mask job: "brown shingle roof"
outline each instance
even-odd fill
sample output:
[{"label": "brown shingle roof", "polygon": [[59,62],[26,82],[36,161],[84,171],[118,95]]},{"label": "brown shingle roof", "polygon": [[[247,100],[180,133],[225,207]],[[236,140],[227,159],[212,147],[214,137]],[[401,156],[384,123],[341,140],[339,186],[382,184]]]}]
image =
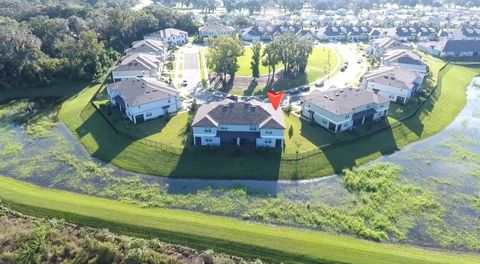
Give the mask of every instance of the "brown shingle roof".
[{"label": "brown shingle roof", "polygon": [[354,108],[370,104],[381,104],[389,101],[389,99],[369,91],[363,89],[353,88],[341,88],[343,89],[321,92],[313,93],[304,97],[304,100],[309,102],[327,111],[337,115],[343,115],[354,112]]},{"label": "brown shingle roof", "polygon": [[135,78],[126,80],[106,85],[108,90],[119,92],[126,100],[129,106],[135,106],[145,104],[163,99],[172,98],[176,97],[179,93],[176,89],[165,83],[157,80],[153,78]]},{"label": "brown shingle roof", "polygon": [[193,127],[216,127],[220,125],[254,125],[263,128],[281,129],[285,128],[283,116],[283,112],[281,110],[277,111],[274,110],[270,103],[265,103],[254,100],[247,102],[235,102],[227,99],[222,101],[202,105],[198,110],[192,124]]}]

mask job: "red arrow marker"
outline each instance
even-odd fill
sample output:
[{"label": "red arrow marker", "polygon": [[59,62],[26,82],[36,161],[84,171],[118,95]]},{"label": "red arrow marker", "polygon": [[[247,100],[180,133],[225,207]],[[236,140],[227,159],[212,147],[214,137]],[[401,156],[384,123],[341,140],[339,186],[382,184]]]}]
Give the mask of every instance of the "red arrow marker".
[{"label": "red arrow marker", "polygon": [[284,95],[284,91],[276,92],[269,90],[267,93],[269,100],[275,110],[277,110],[278,107],[280,103],[281,102]]}]

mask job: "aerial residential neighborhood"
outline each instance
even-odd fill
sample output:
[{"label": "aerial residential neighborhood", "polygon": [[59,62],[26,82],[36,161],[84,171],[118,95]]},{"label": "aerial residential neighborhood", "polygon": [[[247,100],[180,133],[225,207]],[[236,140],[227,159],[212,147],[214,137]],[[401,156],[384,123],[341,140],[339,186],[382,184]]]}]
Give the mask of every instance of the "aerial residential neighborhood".
[{"label": "aerial residential neighborhood", "polygon": [[343,0],[216,0],[188,1],[160,0],[1,0],[0,9],[0,263],[79,263],[137,263],[246,264],[275,263],[480,263],[480,0],[385,0],[365,1]]}]

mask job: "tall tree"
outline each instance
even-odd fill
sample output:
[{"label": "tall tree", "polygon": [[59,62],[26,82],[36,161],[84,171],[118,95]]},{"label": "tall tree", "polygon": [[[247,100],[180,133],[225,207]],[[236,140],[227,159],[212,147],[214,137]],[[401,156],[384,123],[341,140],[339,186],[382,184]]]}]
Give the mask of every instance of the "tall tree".
[{"label": "tall tree", "polygon": [[261,51],[262,47],[260,42],[255,41],[252,46],[252,59],[251,61],[252,77],[258,78],[260,74],[259,65],[260,67]]},{"label": "tall tree", "polygon": [[262,65],[269,68],[269,74],[275,75],[276,67],[279,61],[279,54],[280,50],[277,42],[271,42],[266,45],[266,46],[263,53],[263,55]]},{"label": "tall tree", "polygon": [[222,78],[225,84],[226,79],[226,75],[234,76],[239,66],[237,62],[239,57],[244,54],[244,49],[242,44],[239,39],[229,36],[223,36],[212,39],[209,43],[209,49],[207,55],[207,63],[208,67],[213,69],[216,73],[221,74]]}]

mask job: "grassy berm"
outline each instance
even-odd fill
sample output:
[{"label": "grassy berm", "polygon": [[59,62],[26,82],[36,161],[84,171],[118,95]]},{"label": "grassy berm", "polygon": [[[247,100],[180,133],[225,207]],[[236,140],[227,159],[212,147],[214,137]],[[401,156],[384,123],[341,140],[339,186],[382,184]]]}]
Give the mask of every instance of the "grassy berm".
[{"label": "grassy berm", "polygon": [[160,263],[232,263],[263,263],[258,260],[255,262],[251,262],[241,258],[215,253],[211,250],[199,251],[185,247],[164,243],[156,239],[141,239],[116,235],[105,229],[95,229],[69,224],[61,220],[53,219],[48,220],[26,216],[6,208],[0,203],[0,224],[2,231],[0,235],[0,263],[74,263],[78,264],[85,263],[124,263],[128,264],[143,263],[153,264]]}]

